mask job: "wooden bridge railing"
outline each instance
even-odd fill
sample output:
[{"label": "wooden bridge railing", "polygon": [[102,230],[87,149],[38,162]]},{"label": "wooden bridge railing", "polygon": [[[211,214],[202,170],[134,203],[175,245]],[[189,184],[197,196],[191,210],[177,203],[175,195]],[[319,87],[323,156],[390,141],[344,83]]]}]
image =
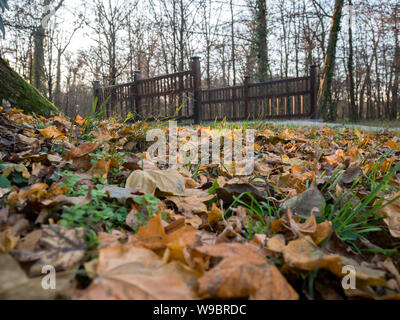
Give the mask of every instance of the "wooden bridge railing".
[{"label": "wooden bridge railing", "polygon": [[245,77],[243,85],[220,88],[201,90],[201,76],[200,61],[199,57],[193,57],[191,70],[150,78],[142,79],[140,71],[136,71],[134,82],[102,88],[99,81],[94,81],[94,94],[99,100],[99,105],[109,97],[106,107],[106,113],[107,117],[118,114],[125,118],[130,111],[138,118],[145,119],[165,118],[173,116],[179,120],[186,119],[191,119],[195,122],[221,120],[225,118],[232,121],[237,120],[279,118],[317,118],[316,97],[317,82],[316,67],[311,65],[309,76],[256,83],[251,83],[250,77]]}]

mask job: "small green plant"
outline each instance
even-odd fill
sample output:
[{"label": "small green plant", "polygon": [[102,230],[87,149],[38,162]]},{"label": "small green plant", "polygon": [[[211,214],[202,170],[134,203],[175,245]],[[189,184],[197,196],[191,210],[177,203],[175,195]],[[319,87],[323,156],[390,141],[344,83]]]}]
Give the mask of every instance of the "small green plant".
[{"label": "small green plant", "polygon": [[158,210],[158,205],[160,204],[160,200],[153,195],[151,194],[146,194],[142,197],[144,198],[135,198],[134,200],[136,203],[141,205],[145,207],[146,210],[148,215],[148,219],[150,219],[152,218],[154,213]]},{"label": "small green plant", "polygon": [[[371,191],[365,198],[357,199],[358,188],[354,187],[359,183],[359,178],[355,180],[351,187],[345,192],[333,203],[328,204],[325,209],[321,221],[328,220],[332,222],[334,228],[341,239],[349,244],[356,250],[361,251],[355,246],[354,242],[359,238],[367,239],[369,233],[383,231],[379,226],[383,218],[376,213],[381,210],[386,206],[398,199],[397,197],[390,202],[383,204],[384,199],[383,195],[388,193],[388,184],[392,176],[396,174],[400,167],[400,163],[397,163],[386,175],[380,182],[376,184],[375,179],[376,170],[372,170],[366,179],[371,182],[370,186],[372,187]],[[334,180],[333,184],[326,190],[325,197],[329,197],[328,193],[332,189],[332,185],[337,184],[338,178],[340,181],[341,173]],[[385,254],[387,250],[382,249],[381,253]],[[343,199],[348,199],[344,204]]]},{"label": "small green plant", "polygon": [[87,233],[103,231],[104,226],[106,230],[124,229],[125,225],[125,221],[128,214],[126,207],[122,207],[115,201],[109,202],[106,198],[107,196],[102,185],[97,185],[97,187],[91,191],[91,203],[75,205],[66,209],[62,214],[61,225],[65,227],[79,228],[84,227]]},{"label": "small green plant", "polygon": [[[277,216],[277,212],[275,207],[271,206],[269,202],[268,203],[263,201],[259,202],[255,198],[251,193],[247,192],[242,194],[237,197],[234,196],[234,201],[230,207],[229,206],[228,213],[233,211],[231,209],[241,205],[247,209],[251,213],[248,217],[248,224],[247,228],[248,233],[248,237],[251,241],[254,237],[254,234],[264,234],[268,232],[272,219]],[[244,200],[245,197],[251,201],[249,202]],[[257,220],[254,224],[255,217],[257,217],[258,222]],[[266,220],[267,216],[269,219]]]},{"label": "small green plant", "polygon": [[[81,135],[78,140],[79,141],[81,140],[96,128],[96,124],[101,121],[104,117],[105,111],[105,107],[108,102],[110,98],[109,96],[98,108],[98,98],[96,97],[93,103],[92,112],[92,114],[88,115],[85,119]],[[75,120],[76,122],[76,118],[75,116]]]},{"label": "small green plant", "polygon": [[89,192],[88,186],[84,185],[76,187],[77,182],[82,179],[69,170],[60,174],[64,181],[58,184],[67,188],[67,195],[71,197],[89,197],[91,202],[83,204],[77,204],[65,209],[61,215],[61,225],[65,227],[78,228],[82,227],[85,228],[85,234],[88,245],[96,245],[96,232],[102,231],[105,227],[106,230],[124,229],[127,223],[125,223],[128,212],[126,208],[121,206],[116,200],[110,201],[108,198],[103,185],[98,185]]}]

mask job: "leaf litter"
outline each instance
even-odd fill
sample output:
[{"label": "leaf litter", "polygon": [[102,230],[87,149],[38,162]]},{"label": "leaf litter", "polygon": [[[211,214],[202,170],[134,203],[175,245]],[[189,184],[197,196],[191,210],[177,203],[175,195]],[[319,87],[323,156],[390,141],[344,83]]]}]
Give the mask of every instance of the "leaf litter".
[{"label": "leaf litter", "polygon": [[[155,126],[167,134],[169,129],[162,123],[125,122],[114,119],[105,121],[57,116],[50,119],[24,114],[21,110],[2,108],[0,115],[0,297],[4,299],[219,299],[374,299],[379,300],[400,299],[399,253],[400,233],[400,205],[399,134],[394,132],[374,133],[349,129],[316,128],[304,127],[286,129],[266,123],[250,124],[256,133],[254,171],[250,176],[244,173],[245,162],[219,165],[191,164],[179,156],[176,168],[168,169],[147,154],[146,132]],[[40,289],[42,269],[50,264],[57,270],[57,291],[51,292]],[[355,268],[356,288],[344,289],[341,284],[345,265]],[[223,122],[212,127],[196,127],[197,132],[210,138],[214,131],[231,128]]]}]

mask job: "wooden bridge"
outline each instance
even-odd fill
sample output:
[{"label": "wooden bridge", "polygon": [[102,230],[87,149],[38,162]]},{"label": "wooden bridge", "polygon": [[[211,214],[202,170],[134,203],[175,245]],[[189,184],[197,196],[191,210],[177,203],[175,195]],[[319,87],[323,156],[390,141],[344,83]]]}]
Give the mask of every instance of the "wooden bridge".
[{"label": "wooden bridge", "polygon": [[221,120],[225,118],[229,121],[264,119],[280,119],[317,118],[316,98],[317,92],[317,81],[316,66],[311,66],[309,76],[253,83],[250,77],[245,77],[242,85],[208,89],[202,89],[200,61],[199,57],[193,57],[191,70],[149,78],[142,78],[140,70],[135,72],[134,82],[112,86],[102,87],[99,81],[94,81],[94,96],[98,98],[100,104],[108,98],[106,106],[106,116],[110,117],[116,114],[126,117],[131,111],[138,119],[157,119],[169,117],[173,117],[179,120],[190,120],[197,124],[203,121]]}]

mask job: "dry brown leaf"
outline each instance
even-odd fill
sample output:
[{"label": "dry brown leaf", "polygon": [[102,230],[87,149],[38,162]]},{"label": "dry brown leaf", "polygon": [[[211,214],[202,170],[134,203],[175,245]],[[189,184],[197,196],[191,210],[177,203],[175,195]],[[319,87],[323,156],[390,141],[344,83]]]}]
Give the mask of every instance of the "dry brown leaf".
[{"label": "dry brown leaf", "polygon": [[385,207],[378,212],[381,215],[387,217],[384,221],[388,226],[390,232],[392,236],[396,238],[400,238],[400,193],[398,193],[392,198],[385,202],[384,204],[394,200],[395,198],[399,198],[397,200],[390,204]]},{"label": "dry brown leaf", "polygon": [[331,235],[333,231],[332,228],[332,222],[328,221],[325,221],[317,225],[317,229],[315,233],[311,234],[311,236],[314,242],[318,245],[326,239]]},{"label": "dry brown leaf", "polygon": [[312,212],[311,215],[304,223],[300,223],[296,221],[295,216],[294,218],[290,210],[288,210],[288,217],[291,231],[298,236],[301,235],[309,235],[317,245],[319,244],[331,235],[332,231],[332,223],[329,221],[325,221],[319,224],[318,225],[315,217]]},{"label": "dry brown leaf", "polygon": [[68,154],[67,156],[67,160],[80,158],[85,156],[89,154],[89,153],[93,153],[99,146],[99,144],[97,143],[88,142],[83,144],[82,143],[79,147],[75,147],[73,146],[71,150]]},{"label": "dry brown leaf", "polygon": [[97,233],[98,240],[100,244],[101,249],[125,242],[128,240],[128,235],[125,233],[120,232],[116,230],[114,230],[111,234],[109,233],[101,232]]},{"label": "dry brown leaf", "polygon": [[283,250],[283,254],[284,260],[289,266],[308,271],[314,270],[318,268],[322,268],[330,270],[332,268],[336,273],[342,261],[341,257],[333,254],[329,255],[324,254],[320,248],[315,245],[315,244],[309,236],[306,236],[288,243]]},{"label": "dry brown leaf", "polygon": [[210,195],[206,192],[198,189],[186,189],[184,196],[167,196],[166,198],[177,206],[178,211],[186,215],[191,215],[189,214],[195,213],[199,214],[207,212],[207,207],[204,203],[214,198],[214,195]]},{"label": "dry brown leaf", "polygon": [[15,230],[11,227],[10,227],[5,230],[1,232],[0,233],[0,252],[6,253],[12,250],[17,246],[19,241],[19,237],[15,235]]},{"label": "dry brown leaf", "polygon": [[276,253],[282,253],[285,247],[286,243],[284,235],[280,234],[278,234],[267,240],[267,248],[272,251]]},{"label": "dry brown leaf", "polygon": [[[306,217],[310,216],[312,212],[318,217],[322,216],[322,211],[325,204],[325,200],[323,196],[316,186],[313,183],[312,187],[303,193],[295,197],[289,199],[284,202],[280,207],[285,210],[292,209],[293,213],[301,216]],[[317,210],[313,209],[317,207]]]},{"label": "dry brown leaf", "polygon": [[178,171],[174,169],[164,171],[156,170],[139,171],[139,170],[135,171],[131,174],[126,183],[126,188],[135,189],[139,191],[144,194],[155,194],[158,189],[163,195],[185,196],[185,179]]},{"label": "dry brown leaf", "polygon": [[102,159],[97,161],[96,162],[91,169],[93,176],[105,179],[105,183],[107,183],[107,179],[110,168],[111,160],[106,160]]},{"label": "dry brown leaf", "polygon": [[388,294],[383,295],[378,295],[372,288],[368,287],[367,288],[359,289],[352,289],[344,290],[345,293],[347,297],[352,298],[361,298],[373,300],[400,300],[400,294],[398,293],[393,292]]},{"label": "dry brown leaf", "polygon": [[345,275],[342,271],[344,266],[349,265],[354,267],[356,271],[357,287],[360,288],[368,286],[374,286],[383,285],[386,283],[385,276],[385,272],[361,266],[354,260],[334,254],[326,254],[318,247],[317,247],[309,236],[306,236],[299,239],[289,242],[283,250],[283,256],[285,263],[291,267],[309,271],[319,269],[324,269],[329,271],[341,278]]},{"label": "dry brown leaf", "polygon": [[[174,246],[175,251],[179,246],[179,249],[182,253],[185,248],[189,248],[193,246],[195,242],[196,236],[196,230],[191,226],[187,226],[183,225],[181,228],[177,229],[170,233],[166,233],[163,223],[161,215],[159,214],[154,218],[149,221],[145,227],[140,227],[138,232],[136,236],[133,236],[133,240],[136,245],[144,246],[146,248],[154,250],[166,249],[167,247]],[[181,260],[183,253],[179,255],[179,259]]]},{"label": "dry brown leaf", "polygon": [[188,280],[188,273],[196,278],[196,272],[184,268],[180,270],[170,265],[165,265],[159,257],[154,253],[147,249],[128,246],[117,245],[112,247],[100,250],[97,271],[98,276],[88,288],[75,298],[90,300],[108,300],[112,299],[119,300],[180,300],[195,299],[196,295],[187,283],[193,283],[193,280]]},{"label": "dry brown leaf", "polygon": [[240,298],[249,298],[255,300],[294,300],[298,299],[298,295],[275,266],[256,251],[253,247],[239,244],[220,244],[215,246],[195,248],[195,251],[215,257],[221,257],[225,259],[199,279],[199,294],[204,297],[223,299]]},{"label": "dry brown leaf", "polygon": [[20,262],[35,262],[30,269],[30,275],[40,275],[43,266],[50,265],[54,266],[57,271],[68,270],[81,261],[85,254],[84,228],[70,230],[56,225],[42,226],[43,235],[38,243],[40,247],[38,251],[28,251],[20,250],[12,252],[13,256]]},{"label": "dry brown leaf", "polygon": [[217,207],[216,203],[213,203],[211,211],[208,212],[208,222],[211,227],[215,227],[223,216],[223,211]]},{"label": "dry brown leaf", "polygon": [[292,231],[292,232],[298,236],[301,234],[312,234],[316,233],[317,229],[317,222],[315,216],[311,213],[310,217],[303,223],[300,223],[294,220],[292,212],[289,208],[288,211],[288,216],[290,227]]},{"label": "dry brown leaf", "polygon": [[43,276],[31,279],[27,277],[25,273],[17,262],[9,255],[0,253],[0,264],[1,268],[0,277],[0,300],[50,300],[58,298],[67,299],[69,298],[72,291],[75,276],[75,272],[63,273],[57,273],[56,286],[56,290],[45,290],[42,285]]}]

